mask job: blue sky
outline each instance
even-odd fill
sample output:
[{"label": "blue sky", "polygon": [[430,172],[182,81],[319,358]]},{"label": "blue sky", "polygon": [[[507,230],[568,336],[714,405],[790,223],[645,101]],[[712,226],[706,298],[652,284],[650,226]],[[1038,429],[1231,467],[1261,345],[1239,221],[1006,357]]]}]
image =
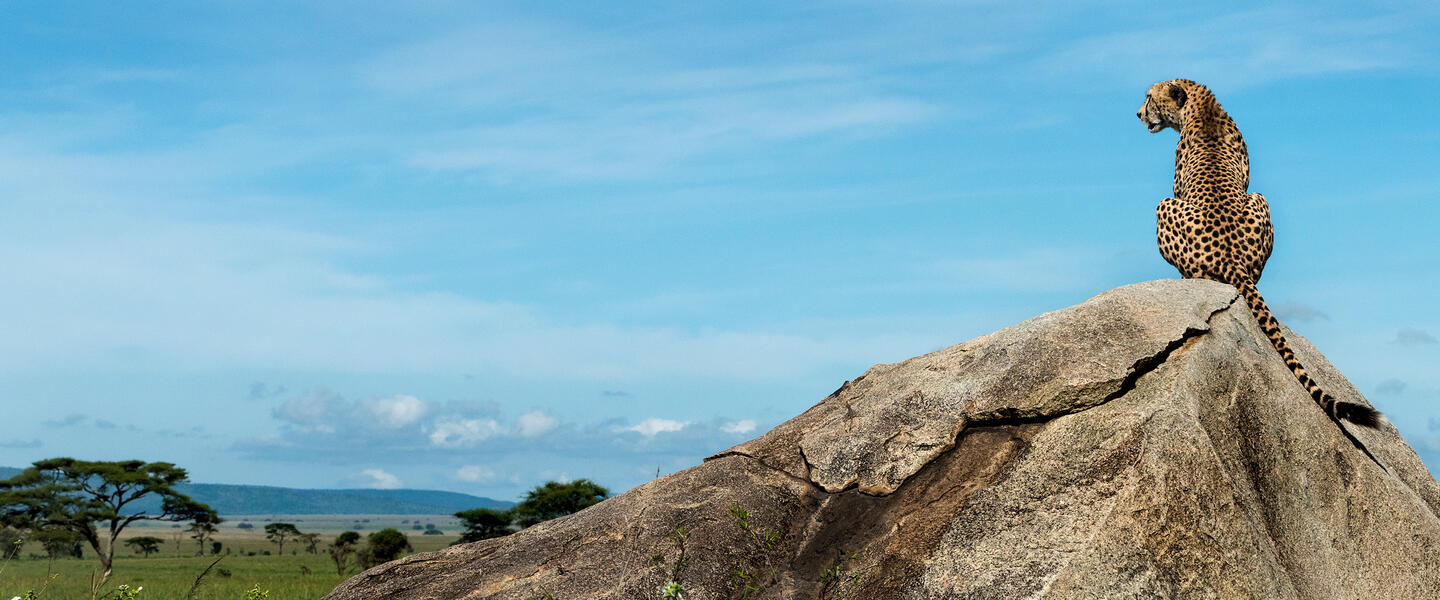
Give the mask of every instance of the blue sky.
[{"label": "blue sky", "polygon": [[314,487],[429,487],[510,499],[546,479],[589,477],[618,491],[682,468],[797,414],[864,369],[954,344],[1127,283],[1177,276],[1154,249],[1154,204],[1169,195],[1175,133],[1148,134],[1133,115],[1151,82],[1185,76],[1209,85],[1241,126],[1252,151],[1252,188],[1270,199],[1278,241],[1260,288],[1289,324],[1312,340],[1393,420],[1434,470],[1440,466],[1440,321],[1435,312],[1440,129],[1430,115],[1440,97],[1440,9],[1427,2],[1234,4],[1226,8],[1139,3],[714,3],[232,3],[146,6],[87,3],[4,4],[0,15],[0,273],[0,390],[6,406],[0,466],[60,455],[176,461],[198,481]]}]

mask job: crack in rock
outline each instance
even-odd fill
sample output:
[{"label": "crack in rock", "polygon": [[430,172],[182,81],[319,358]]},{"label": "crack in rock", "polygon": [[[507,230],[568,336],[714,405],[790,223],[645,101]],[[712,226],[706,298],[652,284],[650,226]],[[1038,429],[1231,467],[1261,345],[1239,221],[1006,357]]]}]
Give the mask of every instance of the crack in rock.
[{"label": "crack in rock", "polygon": [[970,416],[968,420],[970,425],[981,426],[1042,423],[1070,414],[1081,412],[1107,403],[1123,396],[1134,389],[1141,377],[1152,372],[1167,361],[1172,353],[1193,340],[1211,331],[1211,324],[1215,316],[1234,307],[1239,300],[1238,292],[1225,306],[1214,310],[1206,316],[1204,328],[1187,327],[1178,338],[1173,340],[1157,353],[1137,359],[1121,380],[1118,388],[1095,402],[1076,404],[1056,412],[1033,414],[1019,414],[1014,408],[1008,407],[983,414]]},{"label": "crack in rock", "polygon": [[[1060,417],[1085,411],[1122,397],[1134,389],[1141,378],[1159,368],[1176,351],[1212,330],[1211,324],[1215,316],[1234,307],[1240,296],[1236,293],[1226,305],[1210,312],[1206,317],[1204,327],[1188,327],[1177,337],[1156,353],[1137,359],[1121,380],[1118,388],[1094,402],[1076,404],[1057,412],[1030,415],[1006,414],[1007,408],[989,414],[963,417],[957,422],[956,430],[946,445],[897,484],[893,490],[860,488],[857,477],[845,482],[839,489],[829,490],[811,476],[815,469],[801,445],[796,447],[806,474],[799,476],[751,454],[733,449],[715,455],[706,461],[729,456],[742,456],[788,477],[805,483],[816,490],[829,495],[837,494],[856,489],[861,493],[871,496],[887,496],[897,491],[928,465],[957,448],[968,430],[975,427],[1014,426],[1046,423]],[[832,399],[860,378],[844,384],[826,399]]]},{"label": "crack in rock", "polygon": [[[1034,415],[1002,415],[994,417],[971,417],[961,419],[957,432],[949,444],[895,486],[894,491],[898,490],[927,466],[958,447],[966,432],[973,427],[985,427],[1015,425],[1042,424],[1067,415],[1074,414],[1097,407],[1124,396],[1135,388],[1140,378],[1163,365],[1175,351],[1212,330],[1211,324],[1215,316],[1234,307],[1239,298],[1238,291],[1225,306],[1214,310],[1206,316],[1204,328],[1187,327],[1177,339],[1173,340],[1157,353],[1136,360],[1118,388],[1097,402],[1079,405],[1054,413]],[[860,490],[871,495],[882,496],[894,492],[878,493]]]},{"label": "crack in rock", "polygon": [[808,477],[810,465],[801,449],[801,457],[807,472],[807,477],[799,476],[787,470],[769,463],[763,459],[742,451],[732,449],[714,455],[705,459],[707,463],[711,461],[733,456],[746,458],[755,463],[815,489],[823,493],[830,493],[821,486],[817,484]]}]

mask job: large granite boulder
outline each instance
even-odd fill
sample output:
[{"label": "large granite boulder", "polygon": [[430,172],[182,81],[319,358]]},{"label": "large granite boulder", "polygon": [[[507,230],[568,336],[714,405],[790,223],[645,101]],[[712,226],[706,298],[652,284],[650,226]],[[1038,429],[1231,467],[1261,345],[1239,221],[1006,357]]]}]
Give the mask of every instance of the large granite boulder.
[{"label": "large granite boulder", "polygon": [[[1342,430],[1311,401],[1266,340],[1232,287],[1210,281],[1168,280],[1126,286],[969,342],[895,364],[877,365],[803,413],[758,438],[717,454],[700,466],[647,483],[579,513],[497,539],[406,557],[355,576],[331,593],[333,599],[659,599],[661,587],[674,579],[688,598],[972,598],[976,599],[1191,598],[1440,599],[1440,487],[1393,427]],[[1287,330],[1292,347],[1322,386],[1343,401],[1366,401],[1305,339]]]}]

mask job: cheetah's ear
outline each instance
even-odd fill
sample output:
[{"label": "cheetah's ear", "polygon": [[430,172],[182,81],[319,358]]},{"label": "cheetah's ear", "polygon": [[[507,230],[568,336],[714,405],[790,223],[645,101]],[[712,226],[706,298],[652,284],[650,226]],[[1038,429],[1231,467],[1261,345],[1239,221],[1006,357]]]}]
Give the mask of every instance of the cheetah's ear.
[{"label": "cheetah's ear", "polygon": [[1186,92],[1179,85],[1170,85],[1168,92],[1169,96],[1176,104],[1178,108],[1183,108],[1187,98]]}]

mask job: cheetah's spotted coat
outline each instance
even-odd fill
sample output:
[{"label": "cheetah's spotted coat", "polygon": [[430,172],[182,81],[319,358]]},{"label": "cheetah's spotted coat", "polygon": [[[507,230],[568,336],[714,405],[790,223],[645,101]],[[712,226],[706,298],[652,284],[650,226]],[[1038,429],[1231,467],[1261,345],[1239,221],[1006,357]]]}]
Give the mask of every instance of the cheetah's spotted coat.
[{"label": "cheetah's spotted coat", "polygon": [[1153,84],[1137,114],[1152,134],[1171,127],[1181,133],[1176,152],[1174,196],[1161,202],[1157,209],[1157,239],[1162,256],[1186,278],[1206,278],[1234,285],[1242,294],[1260,326],[1291,371],[1330,418],[1348,420],[1359,425],[1378,427],[1382,416],[1369,406],[1336,400],[1311,379],[1286,342],[1276,321],[1255,286],[1272,251],[1273,235],[1266,199],[1259,193],[1248,193],[1250,160],[1241,133],[1209,89],[1193,81],[1178,79]]}]

